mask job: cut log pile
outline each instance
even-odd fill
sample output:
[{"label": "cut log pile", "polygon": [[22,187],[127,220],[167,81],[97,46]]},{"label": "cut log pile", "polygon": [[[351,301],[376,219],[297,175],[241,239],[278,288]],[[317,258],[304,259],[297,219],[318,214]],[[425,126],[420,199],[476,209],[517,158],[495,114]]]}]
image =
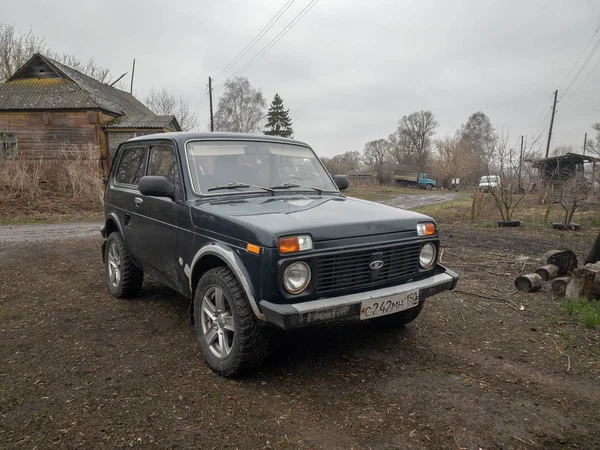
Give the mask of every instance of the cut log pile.
[{"label": "cut log pile", "polygon": [[554,297],[600,299],[600,261],[593,263],[588,263],[583,267],[578,267],[577,257],[572,250],[550,250],[543,255],[540,261],[541,265],[535,272],[518,276],[515,280],[515,287],[521,292],[534,292],[540,290],[545,282],[550,282]]}]

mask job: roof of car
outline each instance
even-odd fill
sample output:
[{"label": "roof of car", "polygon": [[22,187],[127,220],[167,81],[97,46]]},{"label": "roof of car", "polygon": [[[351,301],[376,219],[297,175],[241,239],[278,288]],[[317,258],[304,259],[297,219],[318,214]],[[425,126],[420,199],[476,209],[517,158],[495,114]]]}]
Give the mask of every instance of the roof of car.
[{"label": "roof of car", "polygon": [[193,140],[237,140],[254,141],[273,142],[285,144],[293,144],[310,146],[304,142],[293,139],[285,138],[278,136],[272,136],[260,134],[239,133],[225,132],[172,132],[168,133],[160,133],[141,136],[129,140],[129,142],[134,141],[140,141],[160,139],[171,139],[176,141],[180,144],[184,144],[186,141]]}]

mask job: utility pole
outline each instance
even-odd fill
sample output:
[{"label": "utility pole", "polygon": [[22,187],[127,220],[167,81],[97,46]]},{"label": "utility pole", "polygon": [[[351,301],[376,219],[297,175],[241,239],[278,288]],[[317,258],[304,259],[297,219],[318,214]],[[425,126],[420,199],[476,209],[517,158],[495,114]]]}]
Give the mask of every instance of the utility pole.
[{"label": "utility pole", "polygon": [[547,143],[546,154],[546,158],[548,158],[549,154],[550,145],[553,126],[554,119],[555,115],[555,111],[557,99],[557,95],[558,91],[556,90],[555,89],[554,96],[554,100],[553,107],[549,132]]},{"label": "utility pole", "polygon": [[520,188],[521,182],[521,172],[523,155],[524,147],[524,137],[522,134],[521,138],[520,157],[519,161],[518,176],[518,184]]},{"label": "utility pole", "polygon": [[209,94],[210,110],[210,114],[211,132],[214,132],[214,127],[213,110],[212,91],[212,80],[210,76],[208,79]]},{"label": "utility pole", "polygon": [[584,138],[583,153],[584,157],[585,155],[587,140],[587,132],[586,131]]},{"label": "utility pole", "polygon": [[134,77],[135,69],[135,59],[133,59],[133,63],[132,72],[130,88],[130,94],[132,94],[133,88]]}]

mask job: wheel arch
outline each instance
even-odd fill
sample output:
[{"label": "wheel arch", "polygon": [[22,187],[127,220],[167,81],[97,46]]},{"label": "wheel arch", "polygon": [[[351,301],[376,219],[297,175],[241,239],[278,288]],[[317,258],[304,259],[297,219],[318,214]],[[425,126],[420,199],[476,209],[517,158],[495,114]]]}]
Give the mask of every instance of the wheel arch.
[{"label": "wheel arch", "polygon": [[234,252],[232,249],[216,243],[212,243],[204,247],[197,252],[192,261],[191,265],[186,265],[184,269],[185,273],[188,278],[189,288],[191,296],[190,309],[191,316],[193,321],[193,315],[194,293],[199,280],[205,272],[215,267],[225,266],[229,268],[235,276],[243,290],[255,314],[258,319],[264,321],[265,317],[260,310],[250,282],[250,277],[239,257]]},{"label": "wheel arch", "polygon": [[115,213],[110,213],[105,220],[105,235],[107,239],[113,231],[118,231],[123,237],[124,235],[123,230],[120,222],[118,218]]}]

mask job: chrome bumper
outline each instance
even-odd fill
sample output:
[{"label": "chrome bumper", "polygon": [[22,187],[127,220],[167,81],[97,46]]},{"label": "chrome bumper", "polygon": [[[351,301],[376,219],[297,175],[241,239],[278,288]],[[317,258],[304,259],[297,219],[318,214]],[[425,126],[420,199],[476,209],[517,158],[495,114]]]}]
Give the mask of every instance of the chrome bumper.
[{"label": "chrome bumper", "polygon": [[436,271],[429,277],[416,281],[399,285],[366,292],[293,304],[277,304],[263,300],[259,304],[267,322],[283,329],[291,329],[347,317],[360,317],[361,302],[390,296],[419,289],[420,304],[427,298],[446,290],[455,289],[459,276],[454,272],[439,265]]}]

